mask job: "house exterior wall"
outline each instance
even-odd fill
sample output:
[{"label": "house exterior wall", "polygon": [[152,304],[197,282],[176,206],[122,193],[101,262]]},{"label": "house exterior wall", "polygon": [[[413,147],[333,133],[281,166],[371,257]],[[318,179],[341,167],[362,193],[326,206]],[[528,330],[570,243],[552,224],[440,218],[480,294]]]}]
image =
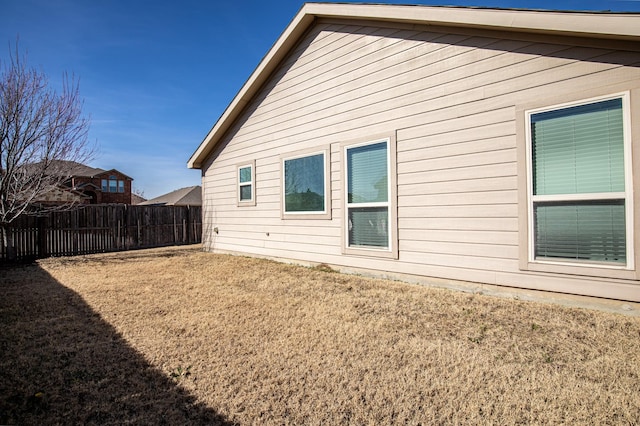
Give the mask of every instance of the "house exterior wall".
[{"label": "house exterior wall", "polygon": [[[611,42],[528,35],[506,38],[495,32],[431,27],[379,25],[369,23],[321,20],[304,37],[245,110],[203,166],[204,245],[208,251],[233,252],[370,270],[385,274],[403,274],[640,301],[640,287],[636,270],[595,274],[564,267],[540,271],[527,267],[526,258],[526,160],[523,113],[532,105],[551,105],[623,92],[630,94],[632,112],[633,170],[637,170],[639,142],[640,47],[632,42]],[[385,258],[344,253],[343,144],[373,139],[388,134],[395,142],[396,235],[397,256]],[[284,219],[281,208],[281,158],[297,151],[327,148],[330,153],[331,217]],[[237,200],[237,167],[254,161],[255,202],[240,206]],[[634,228],[638,228],[640,202],[634,199]],[[631,245],[637,259],[639,250],[637,234]],[[633,173],[634,186],[640,189],[640,173]]]},{"label": "house exterior wall", "polygon": [[[86,190],[94,194],[95,204],[132,204],[131,189],[132,191],[132,179],[117,171],[113,170],[91,177],[85,177],[79,176],[73,178],[73,186],[76,187],[83,184],[92,184],[96,189],[94,190]],[[105,179],[109,180],[110,176],[115,176],[117,181],[124,181],[124,192],[108,192],[102,191],[102,180]]]}]

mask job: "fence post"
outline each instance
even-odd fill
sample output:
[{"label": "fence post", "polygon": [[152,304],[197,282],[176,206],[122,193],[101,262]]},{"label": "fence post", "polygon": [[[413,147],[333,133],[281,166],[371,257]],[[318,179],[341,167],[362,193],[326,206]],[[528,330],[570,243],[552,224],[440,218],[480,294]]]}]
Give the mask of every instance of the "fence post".
[{"label": "fence post", "polygon": [[117,233],[117,244],[118,250],[122,250],[125,248],[123,244],[123,230],[124,218],[124,214],[126,210],[126,205],[122,207],[120,205],[116,205],[115,211],[116,213],[116,217],[118,218],[117,223],[118,232]]},{"label": "fence post", "polygon": [[192,242],[191,239],[191,216],[190,214],[191,208],[188,204],[186,207],[186,228],[185,233],[186,243],[189,244]]},{"label": "fence post", "polygon": [[175,245],[178,241],[178,233],[176,217],[176,209],[175,206],[172,210],[173,216],[173,242]]},{"label": "fence post", "polygon": [[123,248],[127,250],[129,249],[129,245],[127,239],[127,235],[128,213],[128,205],[125,204],[123,208],[122,218],[121,225],[122,230],[121,231],[121,237],[120,243]]},{"label": "fence post", "polygon": [[75,209],[70,211],[70,225],[72,229],[72,243],[73,247],[72,254],[77,256],[79,252],[79,238],[78,215],[78,211],[79,210]]},{"label": "fence post", "polygon": [[49,227],[47,221],[48,223],[48,216],[40,216],[37,218],[38,230],[38,258],[44,258],[48,257],[47,242],[47,235]]},{"label": "fence post", "polygon": [[141,241],[142,239],[142,234],[140,220],[141,222],[141,216],[143,212],[143,210],[138,210],[136,216],[136,223],[137,229],[136,227],[137,237],[137,243],[136,248],[140,248],[142,245]]}]

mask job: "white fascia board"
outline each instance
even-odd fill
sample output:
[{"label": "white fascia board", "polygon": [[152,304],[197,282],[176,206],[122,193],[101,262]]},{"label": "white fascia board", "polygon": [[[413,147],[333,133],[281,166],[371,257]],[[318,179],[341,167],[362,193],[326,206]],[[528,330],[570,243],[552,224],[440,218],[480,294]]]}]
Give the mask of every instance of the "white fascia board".
[{"label": "white fascia board", "polygon": [[399,5],[366,4],[306,3],[298,13],[263,59],[188,161],[188,167],[199,169],[218,141],[233,123],[270,75],[316,19],[320,18],[337,19],[352,19],[395,22],[422,25],[433,25],[534,33],[636,41],[640,39],[640,14],[627,14],[486,9],[479,8],[435,7]]},{"label": "white fascia board", "polygon": [[470,28],[479,28],[508,31],[558,34],[584,37],[635,40],[640,36],[640,14],[622,13],[574,12],[474,8],[464,7],[440,7],[369,4],[331,4],[311,3],[306,5],[304,10],[318,17],[349,19],[347,18],[410,23],[425,25],[454,26]]}]

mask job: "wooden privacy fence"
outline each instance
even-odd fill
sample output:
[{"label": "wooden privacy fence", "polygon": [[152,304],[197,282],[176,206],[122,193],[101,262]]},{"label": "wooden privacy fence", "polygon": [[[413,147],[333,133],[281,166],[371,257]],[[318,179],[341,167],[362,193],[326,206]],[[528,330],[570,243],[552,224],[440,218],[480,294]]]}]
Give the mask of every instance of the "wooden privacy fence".
[{"label": "wooden privacy fence", "polygon": [[[10,228],[17,254],[17,260],[23,260],[53,256],[63,256],[118,251],[176,245],[200,243],[202,230],[202,206],[143,206],[116,204],[110,205],[86,205],[72,210],[51,212],[41,216],[23,216],[14,222]],[[5,245],[0,243],[0,261],[7,261],[7,255]]]}]

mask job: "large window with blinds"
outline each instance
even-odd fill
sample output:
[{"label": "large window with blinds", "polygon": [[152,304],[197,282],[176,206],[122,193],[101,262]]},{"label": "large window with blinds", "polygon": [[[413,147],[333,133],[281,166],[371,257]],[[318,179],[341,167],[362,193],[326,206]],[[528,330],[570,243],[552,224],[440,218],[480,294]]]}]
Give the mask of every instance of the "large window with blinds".
[{"label": "large window with blinds", "polygon": [[530,259],[534,261],[555,262],[626,267],[630,261],[631,231],[631,203],[629,167],[629,137],[626,133],[626,95],[612,97],[546,109],[527,112],[528,139]]},{"label": "large window with blinds", "polygon": [[346,168],[345,172],[346,198],[345,221],[347,225],[346,240],[346,247],[372,250],[391,251],[391,232],[390,225],[391,207],[389,139],[359,145],[346,146],[344,151]]}]

